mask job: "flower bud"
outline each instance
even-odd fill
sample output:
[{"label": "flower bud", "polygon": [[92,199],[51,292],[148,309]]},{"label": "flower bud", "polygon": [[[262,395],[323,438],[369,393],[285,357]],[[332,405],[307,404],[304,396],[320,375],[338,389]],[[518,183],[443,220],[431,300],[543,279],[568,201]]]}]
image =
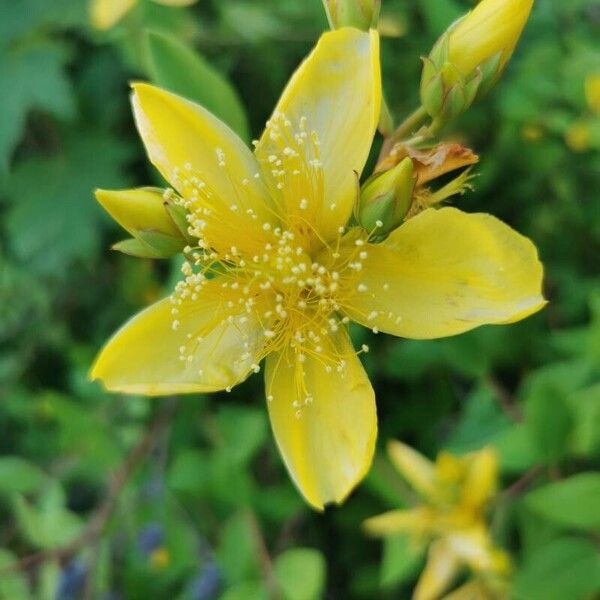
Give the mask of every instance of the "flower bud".
[{"label": "flower bud", "polygon": [[377,26],[379,15],[381,0],[324,0],[324,4],[330,25],[334,29],[340,28],[345,26],[354,27],[366,31]]},{"label": "flower bud", "polygon": [[386,235],[402,223],[411,206],[413,193],[416,181],[412,160],[408,157],[391,169],[372,177],[362,186],[358,211],[358,221],[366,231],[375,231],[379,235]]},{"label": "flower bud", "polygon": [[510,58],[515,48],[530,14],[534,0],[483,0],[451,29],[449,37],[449,60],[466,78],[477,69],[498,55],[498,59],[494,74],[495,80],[499,76]]},{"label": "flower bud", "polygon": [[600,115],[600,71],[599,73],[590,75],[585,79],[585,95],[587,104],[590,110],[596,114]]},{"label": "flower bud", "polygon": [[156,188],[140,188],[124,190],[96,190],[96,199],[115,221],[130,233],[134,239],[124,241],[112,247],[127,254],[151,258],[169,257],[181,251],[187,244],[187,240],[181,229],[181,223],[175,219],[181,217],[178,211],[179,207],[171,206],[171,202],[165,200],[163,190]]},{"label": "flower bud", "polygon": [[479,97],[486,93],[497,81],[511,56],[531,11],[533,0],[482,0],[472,11],[455,23],[445,32],[434,46],[429,56],[425,58],[421,84],[421,101],[430,116],[442,123],[448,122],[462,113]]}]

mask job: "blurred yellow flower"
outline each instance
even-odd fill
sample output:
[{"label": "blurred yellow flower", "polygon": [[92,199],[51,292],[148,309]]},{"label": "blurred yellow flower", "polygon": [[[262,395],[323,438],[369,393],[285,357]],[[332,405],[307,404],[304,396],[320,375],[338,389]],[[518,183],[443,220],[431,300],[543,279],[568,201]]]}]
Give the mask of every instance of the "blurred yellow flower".
[{"label": "blurred yellow flower", "polygon": [[596,73],[588,76],[585,81],[585,92],[587,103],[592,112],[600,115],[600,73]]},{"label": "blurred yellow flower", "polygon": [[535,0],[481,0],[477,6],[462,19],[458,23],[455,28],[451,30],[449,38],[449,61],[466,77],[478,67],[499,54],[498,73],[502,70],[510,58],[525,26]]},{"label": "blurred yellow flower", "polygon": [[[139,0],[91,0],[91,6],[90,8],[92,25],[96,28],[102,30],[110,29],[129,12]],[[198,0],[153,0],[154,2],[168,6],[187,6],[195,3]]]},{"label": "blurred yellow flower", "polygon": [[378,121],[381,93],[378,33],[346,28],[324,34],[312,53],[292,77],[252,154],[232,130],[201,107],[149,84],[135,84],[133,98],[134,117],[151,161],[180,195],[180,203],[188,213],[189,233],[198,243],[185,251],[184,277],[170,297],[153,305],[122,327],[100,353],[90,375],[115,392],[152,395],[229,390],[259,368],[265,358],[265,382],[270,420],[281,454],[296,485],[311,505],[318,508],[329,502],[341,502],[369,469],[378,428],[373,390],[348,336],[347,325],[351,319],[378,332],[419,339],[454,335],[484,324],[511,323],[539,310],[545,302],[541,294],[542,269],[534,244],[488,214],[467,214],[453,208],[430,209],[403,223],[381,244],[372,243],[373,232],[348,225],[357,198],[357,178],[365,165]]},{"label": "blurred yellow flower", "polygon": [[586,152],[590,149],[591,137],[592,136],[589,124],[584,121],[577,121],[569,127],[565,133],[565,142],[572,151],[578,153]]},{"label": "blurred yellow flower", "polygon": [[160,547],[151,552],[149,559],[150,565],[154,570],[164,570],[169,566],[170,562],[170,554],[168,550],[164,547]]},{"label": "blurred yellow flower", "polygon": [[[496,492],[497,480],[497,458],[494,451],[488,448],[460,457],[442,451],[434,464],[415,450],[397,441],[391,441],[388,446],[389,455],[394,465],[421,498],[422,503],[412,508],[391,511],[367,520],[364,525],[369,534],[380,536],[410,534],[415,543],[429,543],[428,560],[414,591],[413,600],[437,600],[448,590],[461,570],[466,567],[476,576],[476,580],[454,592],[450,598],[497,598],[496,593],[502,593],[510,567],[510,557],[492,543],[486,522],[486,508]],[[475,595],[474,590],[483,589],[490,595]]]}]

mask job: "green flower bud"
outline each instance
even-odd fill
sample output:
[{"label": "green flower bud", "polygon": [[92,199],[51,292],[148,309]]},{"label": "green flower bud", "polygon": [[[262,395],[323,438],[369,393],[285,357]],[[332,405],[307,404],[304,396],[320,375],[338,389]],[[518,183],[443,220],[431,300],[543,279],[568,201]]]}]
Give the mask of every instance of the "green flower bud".
[{"label": "green flower bud", "polygon": [[332,29],[336,29],[347,26],[356,28],[366,31],[377,26],[379,15],[381,0],[323,0],[328,19]]},{"label": "green flower bud", "polygon": [[428,58],[425,58],[421,84],[421,100],[428,114],[443,124],[465,111],[475,100],[491,89],[502,73],[516,45],[529,16],[534,0],[482,0],[471,12],[450,26],[434,46]]},{"label": "green flower bud", "polygon": [[182,209],[166,199],[163,190],[156,188],[139,188],[123,190],[96,190],[96,199],[115,221],[134,237],[117,244],[112,248],[128,254],[150,258],[165,258],[177,254],[188,244],[187,227],[183,230],[183,222],[186,217],[180,213]]},{"label": "green flower bud", "polygon": [[368,179],[362,187],[361,191],[357,217],[360,224],[366,231],[373,231],[378,235],[386,235],[401,224],[411,207],[413,193],[416,182],[412,160],[408,157],[391,169]]}]

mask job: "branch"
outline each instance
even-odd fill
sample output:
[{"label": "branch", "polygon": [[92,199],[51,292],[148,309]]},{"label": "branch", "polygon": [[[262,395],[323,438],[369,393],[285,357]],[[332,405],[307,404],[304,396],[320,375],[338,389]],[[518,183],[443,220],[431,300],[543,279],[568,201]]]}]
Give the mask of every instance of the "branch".
[{"label": "branch", "polygon": [[142,436],[110,479],[104,501],[99,506],[81,533],[73,540],[62,547],[42,551],[23,557],[17,562],[0,569],[0,575],[17,570],[28,569],[40,563],[50,560],[66,561],[71,558],[82,548],[89,544],[93,543],[100,537],[115,509],[119,495],[127,484],[139,465],[150,453],[160,435],[171,421],[177,404],[176,398],[169,398],[164,403],[154,420],[150,424]]}]

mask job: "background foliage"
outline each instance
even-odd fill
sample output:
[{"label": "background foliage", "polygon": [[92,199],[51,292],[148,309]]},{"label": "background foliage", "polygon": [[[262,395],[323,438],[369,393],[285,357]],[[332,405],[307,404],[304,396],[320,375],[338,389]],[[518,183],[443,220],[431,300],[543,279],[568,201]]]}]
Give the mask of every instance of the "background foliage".
[{"label": "background foliage", "polygon": [[[116,28],[102,34],[91,30],[82,0],[0,2],[0,571],[0,598],[8,600],[60,598],[230,600],[275,596],[286,599],[408,597],[422,565],[399,539],[383,543],[365,538],[359,526],[364,518],[406,503],[403,484],[380,452],[368,478],[343,507],[316,514],[303,503],[287,477],[271,437],[258,377],[228,393],[163,401],[108,395],[85,378],[95,353],[113,329],[136,310],[165,293],[177,276],[177,265],[132,259],[107,249],[123,235],[93,202],[92,189],[157,183],[136,136],[128,104],[128,81],[148,78],[203,102],[248,138],[257,137],[289,75],[327,24],[319,0],[202,0],[191,9],[175,10],[144,1]],[[511,67],[493,94],[457,122],[452,136],[473,146],[482,156],[475,192],[456,201],[463,209],[494,213],[534,240],[546,265],[547,309],[523,323],[501,328],[486,327],[456,338],[437,341],[404,341],[357,331],[357,341],[371,343],[365,362],[378,396],[381,449],[390,437],[400,438],[431,457],[443,447],[460,453],[492,444],[500,454],[504,492],[498,496],[493,524],[495,538],[512,552],[517,566],[513,596],[519,600],[586,599],[600,593],[600,272],[600,117],[584,99],[585,77],[600,72],[600,3],[592,0],[539,0]],[[384,82],[388,102],[396,114],[405,114],[417,104],[419,58],[451,21],[470,6],[468,0],[384,0],[382,23],[389,36],[383,43]],[[171,61],[188,61],[183,80]]]}]

